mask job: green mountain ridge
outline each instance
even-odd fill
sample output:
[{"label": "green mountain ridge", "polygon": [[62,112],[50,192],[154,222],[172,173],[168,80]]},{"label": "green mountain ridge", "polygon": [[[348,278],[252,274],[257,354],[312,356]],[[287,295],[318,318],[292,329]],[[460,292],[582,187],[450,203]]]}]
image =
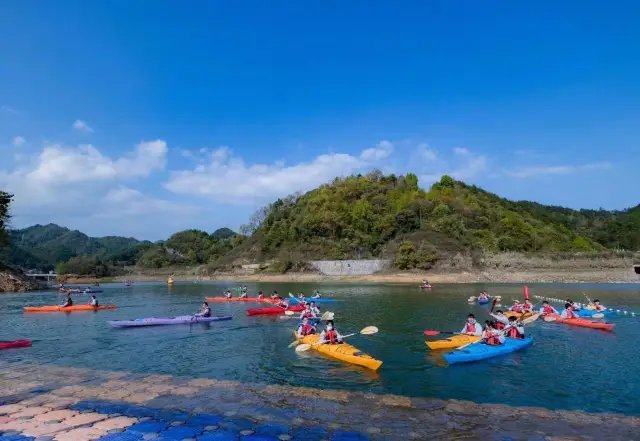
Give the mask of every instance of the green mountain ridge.
[{"label": "green mountain ridge", "polygon": [[279,270],[304,269],[306,261],[327,259],[382,258],[392,259],[398,269],[429,269],[461,254],[481,262],[480,256],[489,253],[515,252],[540,254],[593,253],[621,249],[634,252],[640,250],[640,205],[624,210],[578,210],[526,201],[511,201],[477,187],[444,176],[428,190],[420,189],[416,175],[394,176],[374,171],[368,174],[339,178],[306,193],[277,200],[256,212],[238,234],[227,228],[221,228],[210,234],[200,230],[186,230],[174,234],[164,241],[151,242],[117,236],[93,237],[53,224],[32,226],[24,229],[0,231],[0,236],[8,237],[10,246],[0,249],[0,260],[29,269],[48,270],[65,261],[57,270],[80,274],[111,275],[124,271],[124,267],[157,268],[176,266],[208,265],[210,271],[229,268],[241,263],[276,262]]}]

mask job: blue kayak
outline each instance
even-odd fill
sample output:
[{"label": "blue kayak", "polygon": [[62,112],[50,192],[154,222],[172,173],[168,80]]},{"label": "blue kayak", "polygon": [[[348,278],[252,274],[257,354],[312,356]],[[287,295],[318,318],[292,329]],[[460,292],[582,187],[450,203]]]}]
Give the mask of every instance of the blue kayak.
[{"label": "blue kayak", "polygon": [[[311,325],[315,325],[319,323],[321,319],[319,318],[311,318],[313,319],[308,319],[308,323]],[[302,321],[301,320],[298,324],[299,327],[302,323]]]},{"label": "blue kayak", "polygon": [[478,304],[482,305],[484,304],[488,304],[490,301],[490,299],[482,300],[478,299]]},{"label": "blue kayak", "polygon": [[524,339],[516,339],[506,338],[504,344],[497,346],[492,346],[481,343],[476,343],[468,346],[462,349],[456,350],[443,355],[446,360],[449,364],[473,362],[494,357],[501,355],[510,353],[521,349],[532,344],[533,337],[529,336]]},{"label": "blue kayak", "polygon": [[589,318],[596,314],[602,314],[605,316],[611,316],[616,315],[616,314],[615,310],[609,309],[606,310],[601,312],[598,312],[594,310],[583,309],[581,310],[573,311],[580,317],[585,318]]}]

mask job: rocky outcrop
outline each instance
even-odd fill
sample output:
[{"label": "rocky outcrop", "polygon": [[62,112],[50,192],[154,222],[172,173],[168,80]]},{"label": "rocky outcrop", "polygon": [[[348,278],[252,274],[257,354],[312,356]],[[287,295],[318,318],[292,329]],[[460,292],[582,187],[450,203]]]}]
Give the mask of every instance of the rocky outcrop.
[{"label": "rocky outcrop", "polygon": [[44,284],[36,280],[26,276],[22,273],[6,267],[0,267],[0,292],[23,292],[36,290],[44,288]]}]

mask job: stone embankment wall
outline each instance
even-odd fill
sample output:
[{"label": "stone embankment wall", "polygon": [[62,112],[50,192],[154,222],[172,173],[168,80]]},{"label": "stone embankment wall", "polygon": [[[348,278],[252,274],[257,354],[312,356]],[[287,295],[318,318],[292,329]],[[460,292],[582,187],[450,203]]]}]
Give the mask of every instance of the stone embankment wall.
[{"label": "stone embankment wall", "polygon": [[368,275],[387,270],[390,266],[391,262],[388,260],[341,260],[337,261],[311,261],[309,262],[311,266],[325,275],[336,276],[363,275]]}]

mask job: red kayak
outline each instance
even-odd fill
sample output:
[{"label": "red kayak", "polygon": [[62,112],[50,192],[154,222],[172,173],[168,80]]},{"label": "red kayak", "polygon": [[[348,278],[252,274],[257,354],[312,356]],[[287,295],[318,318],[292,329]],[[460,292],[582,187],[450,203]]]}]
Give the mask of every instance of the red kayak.
[{"label": "red kayak", "polygon": [[560,315],[556,314],[548,314],[543,317],[551,317],[555,318],[555,323],[563,323],[569,325],[603,330],[608,331],[612,331],[615,325],[616,324],[611,323],[607,323],[586,319],[581,318],[563,319]]},{"label": "red kayak", "polygon": [[302,306],[290,306],[289,308],[275,307],[268,308],[252,309],[248,309],[247,312],[248,315],[277,314],[281,314],[288,310],[289,311],[300,312],[306,309]]},{"label": "red kayak", "polygon": [[30,340],[17,340],[15,341],[0,341],[0,349],[18,348],[21,347],[28,347],[32,346],[32,341]]}]

